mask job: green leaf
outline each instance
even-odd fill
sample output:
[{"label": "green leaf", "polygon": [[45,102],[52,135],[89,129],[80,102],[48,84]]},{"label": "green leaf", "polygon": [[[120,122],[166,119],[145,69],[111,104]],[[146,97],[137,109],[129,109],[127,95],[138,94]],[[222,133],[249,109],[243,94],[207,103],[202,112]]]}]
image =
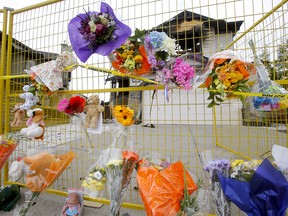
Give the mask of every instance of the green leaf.
[{"label": "green leaf", "polygon": [[250,89],[246,86],[238,86],[237,90],[240,90],[244,92],[250,92]]},{"label": "green leaf", "polygon": [[214,100],[214,93],[210,92],[210,94],[208,98],[206,99],[209,100]]},{"label": "green leaf", "polygon": [[211,100],[211,104],[210,102],[207,107],[210,108],[214,107],[215,106],[219,104],[215,103],[214,99],[212,102]]},{"label": "green leaf", "polygon": [[217,96],[215,97],[218,102],[223,102],[225,101],[221,98]]}]

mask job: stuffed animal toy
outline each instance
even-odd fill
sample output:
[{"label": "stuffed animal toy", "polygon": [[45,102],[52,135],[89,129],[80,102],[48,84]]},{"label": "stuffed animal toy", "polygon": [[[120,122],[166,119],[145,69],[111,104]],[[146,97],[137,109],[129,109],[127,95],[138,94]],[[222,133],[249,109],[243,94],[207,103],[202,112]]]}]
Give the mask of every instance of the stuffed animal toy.
[{"label": "stuffed animal toy", "polygon": [[26,123],[27,127],[28,128],[25,128],[21,129],[20,134],[25,135],[30,138],[40,139],[43,140],[44,136],[44,123],[43,118],[44,120],[44,115],[42,109],[38,108],[35,108],[35,109],[27,111],[27,115],[29,118]]},{"label": "stuffed animal toy", "polygon": [[23,125],[22,124],[22,122],[25,117],[25,111],[21,109],[20,108],[21,105],[23,105],[23,103],[18,103],[14,106],[14,110],[13,108],[12,113],[14,113],[14,118],[12,122],[11,123],[11,127],[15,127]]},{"label": "stuffed animal toy", "polygon": [[19,107],[21,108],[19,109],[25,110],[29,110],[39,102],[39,100],[38,96],[34,95],[33,93],[29,91],[29,90],[34,87],[31,85],[26,85],[21,89],[24,89],[22,90],[26,92],[21,94],[20,93],[20,98],[25,99],[25,103]]},{"label": "stuffed animal toy", "polygon": [[80,215],[81,210],[81,206],[79,201],[79,197],[77,193],[75,192],[71,192],[73,193],[69,193],[68,198],[68,199],[65,204],[62,210],[62,216],[76,216]]},{"label": "stuffed animal toy", "polygon": [[104,111],[104,107],[99,104],[100,102],[98,95],[93,94],[95,95],[91,95],[87,100],[87,104],[89,104],[84,107],[84,112],[86,112],[85,122],[84,126],[86,127],[84,128],[96,128],[97,126],[100,113],[101,113]]}]

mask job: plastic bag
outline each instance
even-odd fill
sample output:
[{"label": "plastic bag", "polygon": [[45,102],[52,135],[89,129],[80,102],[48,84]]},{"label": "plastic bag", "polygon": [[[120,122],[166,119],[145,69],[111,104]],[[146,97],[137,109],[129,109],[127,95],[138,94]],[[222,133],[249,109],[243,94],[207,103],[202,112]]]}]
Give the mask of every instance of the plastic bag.
[{"label": "plastic bag", "polygon": [[[183,165],[180,161],[173,164],[161,171],[152,166],[150,166],[149,162],[144,160],[141,163],[138,168],[137,177],[136,177],[139,189],[140,194],[144,203],[147,215],[150,216],[154,215],[161,216],[175,216],[180,209],[180,200],[183,199],[184,193],[184,169]],[[196,190],[197,186],[187,171],[186,172],[187,184],[189,195]]]},{"label": "plastic bag", "polygon": [[84,189],[84,193],[89,196],[92,197],[98,198],[102,197],[106,187],[106,183],[107,179],[105,166],[106,166],[109,154],[110,148],[106,150],[102,151],[97,160],[89,169],[89,173],[88,174],[82,182],[82,186]]},{"label": "plastic bag", "polygon": [[4,165],[12,154],[18,145],[19,143],[19,138],[18,134],[14,133],[5,133],[1,135],[0,136],[0,171]]},{"label": "plastic bag", "polygon": [[57,179],[68,166],[74,158],[75,156],[74,152],[70,151],[63,154],[55,155],[50,153],[46,151],[42,151],[42,152],[29,156],[23,158],[23,162],[25,163],[26,167],[27,174],[25,178],[26,183],[31,192],[41,192],[54,183]]},{"label": "plastic bag", "polygon": [[[258,93],[262,93],[267,95],[282,94],[288,94],[288,91],[286,90],[280,85],[270,79],[268,75],[267,70],[257,55],[256,52],[254,44],[252,40],[248,42],[253,52],[254,56],[254,61],[257,72],[259,78],[252,88],[252,92]],[[270,97],[266,96],[264,97],[253,97],[251,101],[252,103],[252,107],[254,107],[259,113],[260,114],[264,114],[268,112],[271,112],[279,110],[287,109],[288,107],[288,98],[277,97]]]},{"label": "plastic bag", "polygon": [[[218,105],[223,102],[224,97],[228,99],[232,97],[237,97],[233,93],[233,91],[244,92],[250,92],[249,87],[246,82],[248,81],[250,75],[250,71],[248,69],[248,64],[235,52],[230,50],[226,50],[217,53],[212,56],[209,60],[205,68],[205,73],[208,73],[208,76],[206,80],[206,86],[209,92],[208,100],[212,100],[208,107],[212,107]],[[224,91],[230,91],[225,93]]]}]

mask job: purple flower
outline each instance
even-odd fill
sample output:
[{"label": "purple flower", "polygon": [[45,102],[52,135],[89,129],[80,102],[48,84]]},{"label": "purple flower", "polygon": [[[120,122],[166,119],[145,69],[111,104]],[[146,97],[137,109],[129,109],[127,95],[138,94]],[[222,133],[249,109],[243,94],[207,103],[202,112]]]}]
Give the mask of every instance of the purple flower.
[{"label": "purple flower", "polygon": [[220,159],[218,160],[212,161],[208,163],[209,164],[205,166],[204,169],[205,171],[220,170],[218,171],[226,170],[230,168],[230,161],[226,159]]},{"label": "purple flower", "polygon": [[131,34],[131,28],[118,20],[114,14],[113,10],[107,3],[101,2],[100,12],[88,12],[84,14],[80,14],[73,18],[68,25],[68,30],[70,41],[74,51],[77,56],[82,62],[86,62],[89,57],[94,53],[96,53],[105,56],[111,53],[115,49],[121,46]]}]

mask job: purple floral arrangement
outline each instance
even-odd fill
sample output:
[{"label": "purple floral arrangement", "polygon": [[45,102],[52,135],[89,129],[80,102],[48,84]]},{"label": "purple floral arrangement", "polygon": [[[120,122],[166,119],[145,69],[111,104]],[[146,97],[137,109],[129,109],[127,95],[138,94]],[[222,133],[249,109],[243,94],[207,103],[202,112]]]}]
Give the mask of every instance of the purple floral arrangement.
[{"label": "purple floral arrangement", "polygon": [[86,62],[89,57],[94,53],[96,53],[105,56],[109,54],[115,49],[121,46],[131,34],[131,30],[130,27],[124,24],[117,19],[112,9],[107,3],[101,2],[100,12],[87,12],[84,14],[80,14],[73,18],[68,25],[68,31],[71,44],[75,52],[78,57],[82,62]]}]

